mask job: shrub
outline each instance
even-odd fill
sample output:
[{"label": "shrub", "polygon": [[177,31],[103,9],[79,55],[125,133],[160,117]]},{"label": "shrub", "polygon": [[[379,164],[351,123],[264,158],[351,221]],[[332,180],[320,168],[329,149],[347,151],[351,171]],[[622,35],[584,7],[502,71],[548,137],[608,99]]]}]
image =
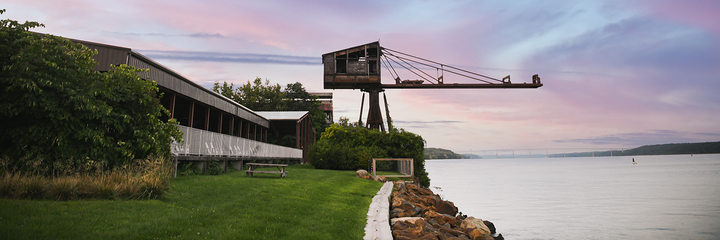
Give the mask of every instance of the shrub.
[{"label": "shrub", "polygon": [[17,171],[45,175],[62,174],[70,169],[88,171],[98,164],[108,169],[130,163],[135,159],[144,159],[150,155],[169,156],[172,139],[182,139],[175,119],[165,122],[159,118],[169,114],[157,98],[158,88],[154,81],[143,79],[136,73],[144,70],[125,65],[113,66],[109,72],[92,71],[97,62],[93,60],[96,51],[61,37],[31,32],[29,30],[43,25],[36,22],[20,23],[9,19],[0,21],[0,109],[0,157],[7,159],[4,167]]},{"label": "shrub", "polygon": [[222,173],[222,166],[220,161],[214,160],[212,161],[208,161],[207,165],[207,173],[211,175],[218,175]]},{"label": "shrub", "polygon": [[183,176],[193,175],[197,175],[202,174],[202,172],[198,167],[197,168],[193,162],[179,162],[178,165],[178,175]]},{"label": "shrub", "polygon": [[403,129],[398,129],[391,127],[387,133],[376,130],[371,130],[363,127],[358,124],[347,124],[347,119],[341,119],[339,124],[334,124],[329,127],[321,134],[321,138],[309,149],[308,161],[317,169],[355,170],[367,166],[367,161],[373,158],[413,158],[415,175],[422,186],[429,186],[429,179],[424,168],[424,147],[425,141],[418,135],[408,132]]}]

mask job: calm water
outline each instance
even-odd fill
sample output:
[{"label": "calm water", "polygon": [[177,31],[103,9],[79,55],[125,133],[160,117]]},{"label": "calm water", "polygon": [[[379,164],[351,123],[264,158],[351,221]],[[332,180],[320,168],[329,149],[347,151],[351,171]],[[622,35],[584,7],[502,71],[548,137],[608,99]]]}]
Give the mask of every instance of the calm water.
[{"label": "calm water", "polygon": [[[492,221],[506,239],[720,239],[720,154],[697,155],[638,156],[630,157],[490,159],[426,160],[426,169],[431,179],[431,189],[453,203],[465,214]],[[632,157],[637,161],[638,165],[632,165]]]}]

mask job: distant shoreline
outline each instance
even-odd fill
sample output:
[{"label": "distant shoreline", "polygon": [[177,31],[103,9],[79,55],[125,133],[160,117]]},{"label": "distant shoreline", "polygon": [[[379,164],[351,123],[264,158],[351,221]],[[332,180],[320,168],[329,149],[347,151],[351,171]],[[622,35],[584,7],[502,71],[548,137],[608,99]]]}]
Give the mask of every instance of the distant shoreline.
[{"label": "distant shoreline", "polygon": [[[703,142],[699,143],[676,143],[666,144],[648,145],[626,150],[589,151],[581,152],[544,154],[540,153],[523,155],[518,152],[517,156],[513,150],[508,150],[501,155],[497,155],[490,159],[501,158],[526,157],[536,158],[532,156],[552,157],[588,157],[611,156],[633,156],[656,155],[702,154],[707,154],[720,153],[720,142]],[[474,158],[475,159],[483,159],[483,156],[475,154],[458,154],[450,150],[438,148],[426,148],[426,160],[466,159]]]}]

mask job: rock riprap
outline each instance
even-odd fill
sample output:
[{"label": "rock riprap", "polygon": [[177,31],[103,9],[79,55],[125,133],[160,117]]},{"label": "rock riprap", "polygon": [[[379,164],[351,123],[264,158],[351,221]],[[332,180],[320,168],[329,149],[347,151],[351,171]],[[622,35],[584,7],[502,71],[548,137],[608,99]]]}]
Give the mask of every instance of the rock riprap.
[{"label": "rock riprap", "polygon": [[491,222],[476,218],[458,214],[458,210],[452,202],[443,200],[439,195],[435,194],[429,189],[420,187],[400,181],[395,183],[395,190],[392,194],[390,218],[391,216],[391,220],[393,236],[395,240],[425,239],[429,240],[478,239],[486,240],[503,239],[502,235],[493,236],[495,234],[495,226]]}]

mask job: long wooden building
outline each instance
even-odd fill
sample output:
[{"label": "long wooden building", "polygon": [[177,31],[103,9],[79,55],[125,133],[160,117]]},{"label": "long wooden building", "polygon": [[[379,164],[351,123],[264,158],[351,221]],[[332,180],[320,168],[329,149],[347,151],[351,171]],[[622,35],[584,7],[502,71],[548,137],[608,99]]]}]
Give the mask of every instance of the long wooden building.
[{"label": "long wooden building", "polygon": [[297,139],[298,143],[296,148],[282,146],[267,143],[268,132],[275,132],[270,129],[272,123],[268,119],[248,108],[197,84],[182,76],[176,72],[129,48],[79,40],[70,39],[99,52],[94,58],[98,63],[93,70],[100,71],[109,71],[112,65],[126,64],[137,68],[148,69],[148,72],[139,73],[144,79],[156,81],[163,96],[160,101],[172,114],[168,117],[177,119],[184,134],[182,139],[184,144],[174,143],[171,147],[172,156],[176,161],[196,161],[203,170],[207,169],[208,161],[221,161],[224,169],[229,163],[240,170],[244,161],[262,161],[305,162],[304,157],[308,150],[311,136],[313,141],[315,132],[313,124],[297,124]]}]

